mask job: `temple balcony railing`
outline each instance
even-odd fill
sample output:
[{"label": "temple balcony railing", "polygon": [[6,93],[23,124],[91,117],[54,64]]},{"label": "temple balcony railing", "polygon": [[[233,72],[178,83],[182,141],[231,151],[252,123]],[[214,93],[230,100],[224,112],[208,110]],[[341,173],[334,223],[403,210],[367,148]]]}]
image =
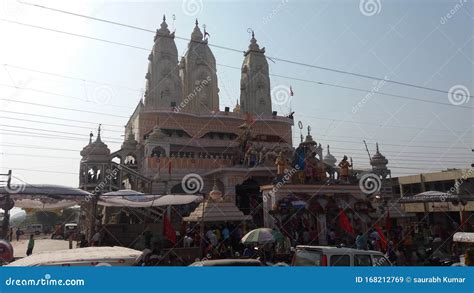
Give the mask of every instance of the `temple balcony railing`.
[{"label": "temple balcony railing", "polygon": [[199,173],[206,172],[218,168],[229,167],[233,166],[233,161],[230,157],[204,158],[178,157],[146,157],[144,166],[146,167],[145,173],[154,173],[158,172],[162,174],[181,172],[187,172],[185,173],[194,172]]},{"label": "temple balcony railing", "polygon": [[[184,109],[179,112],[179,107],[159,107],[149,110],[144,110],[143,113],[171,113],[187,115],[198,117],[202,117],[217,118],[215,117],[224,118],[228,117],[232,118],[245,119],[245,115],[241,113],[220,111],[215,111],[207,113],[194,113],[188,112]],[[257,122],[258,120],[267,121],[274,120],[287,122],[293,124],[293,120],[290,118],[285,116],[269,115],[258,115],[258,117],[254,118]]]}]

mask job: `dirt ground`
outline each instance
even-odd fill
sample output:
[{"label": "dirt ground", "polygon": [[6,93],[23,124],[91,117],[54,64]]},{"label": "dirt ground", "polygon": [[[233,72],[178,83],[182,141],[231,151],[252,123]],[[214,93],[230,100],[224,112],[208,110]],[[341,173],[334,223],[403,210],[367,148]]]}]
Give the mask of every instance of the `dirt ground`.
[{"label": "dirt ground", "polygon": [[[49,235],[40,235],[35,237],[35,245],[33,250],[33,254],[41,252],[50,251],[69,249],[69,242],[65,240],[61,240],[51,239]],[[14,250],[14,257],[17,258],[25,257],[27,248],[28,240],[26,236],[22,236],[18,242],[15,238],[11,243]],[[76,246],[76,242],[74,240],[73,244],[73,248],[77,247]]]}]

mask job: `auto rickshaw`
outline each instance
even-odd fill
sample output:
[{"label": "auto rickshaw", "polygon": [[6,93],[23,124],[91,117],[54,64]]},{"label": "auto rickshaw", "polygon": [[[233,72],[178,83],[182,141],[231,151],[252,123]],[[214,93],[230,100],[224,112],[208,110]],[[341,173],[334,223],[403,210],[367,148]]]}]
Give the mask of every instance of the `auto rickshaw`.
[{"label": "auto rickshaw", "polygon": [[457,246],[452,250],[456,250],[459,255],[459,262],[452,265],[455,266],[474,266],[474,233],[464,232],[456,232],[453,236],[453,245]]}]

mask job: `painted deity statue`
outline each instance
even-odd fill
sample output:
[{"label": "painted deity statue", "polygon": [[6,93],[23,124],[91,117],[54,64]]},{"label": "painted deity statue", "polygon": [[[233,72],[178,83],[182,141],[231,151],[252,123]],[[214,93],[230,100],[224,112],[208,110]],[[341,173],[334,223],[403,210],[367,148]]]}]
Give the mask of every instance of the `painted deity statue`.
[{"label": "painted deity statue", "polygon": [[283,157],[283,152],[279,152],[279,153],[275,161],[275,164],[277,168],[277,176],[279,177],[283,176],[285,171],[286,165],[286,160],[284,156]]},{"label": "painted deity statue", "polygon": [[340,167],[340,175],[342,180],[347,181],[348,181],[349,177],[349,168],[353,166],[351,165],[353,164],[349,163],[347,156],[344,156],[341,162],[340,162],[338,166]]}]

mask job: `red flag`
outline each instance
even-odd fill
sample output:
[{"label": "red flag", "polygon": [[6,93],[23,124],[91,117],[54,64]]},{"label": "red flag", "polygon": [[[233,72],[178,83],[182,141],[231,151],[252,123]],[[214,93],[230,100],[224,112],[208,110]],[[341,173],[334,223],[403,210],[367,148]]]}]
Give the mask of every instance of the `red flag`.
[{"label": "red flag", "polygon": [[386,224],[386,230],[389,231],[392,229],[392,219],[390,217],[389,209],[387,209]]},{"label": "red flag", "polygon": [[176,243],[176,233],[169,219],[168,220],[168,216],[164,215],[163,218],[164,227],[163,228],[163,232],[164,236],[174,244]]},{"label": "red flag", "polygon": [[293,89],[292,91],[292,87],[290,84],[290,96],[293,96],[294,94]]},{"label": "red flag", "polygon": [[349,219],[343,210],[344,209],[340,209],[339,222],[341,228],[348,233],[352,235],[354,235],[354,231]]},{"label": "red flag", "polygon": [[381,249],[382,248],[385,252],[387,248],[387,240],[384,235],[382,230],[378,224],[375,224],[374,227],[376,230],[380,238]]}]

